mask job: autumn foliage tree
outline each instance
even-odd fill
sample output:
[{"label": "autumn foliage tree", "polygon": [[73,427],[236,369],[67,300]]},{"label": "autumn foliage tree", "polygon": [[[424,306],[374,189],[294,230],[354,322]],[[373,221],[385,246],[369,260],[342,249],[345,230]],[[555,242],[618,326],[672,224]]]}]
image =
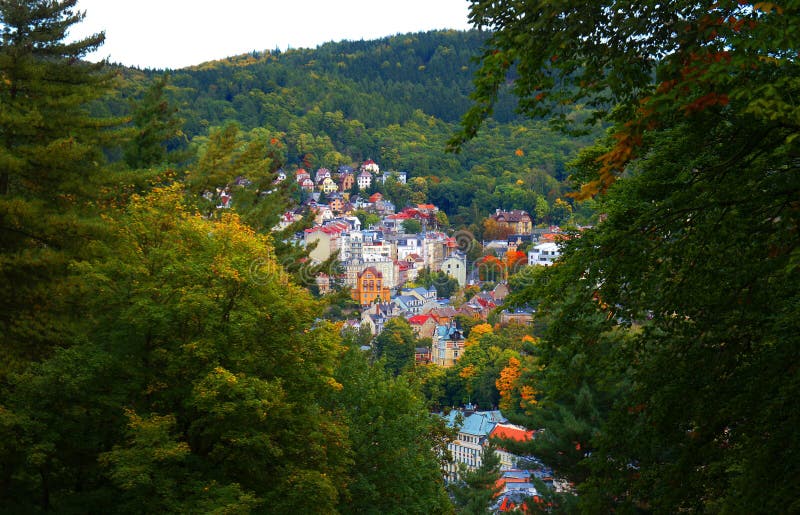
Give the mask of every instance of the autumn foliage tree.
[{"label": "autumn foliage tree", "polygon": [[491,111],[512,67],[516,73],[510,89],[519,97],[519,110],[531,115],[553,115],[574,129],[561,107],[579,102],[593,107],[596,119],[611,122],[610,134],[580,156],[573,173],[577,199],[595,197],[603,222],[565,243],[561,265],[530,276],[530,283],[512,295],[512,303],[535,305],[542,334],[539,369],[523,369],[521,379],[536,390],[537,406],[517,419],[547,430],[535,445],[537,454],[578,482],[579,501],[584,511],[705,512],[792,511],[798,509],[789,478],[798,476],[798,447],[790,433],[798,422],[800,381],[794,362],[798,359],[796,306],[800,289],[797,262],[799,211],[796,200],[800,126],[798,119],[800,16],[797,4],[731,1],[658,3],[625,1],[504,3],[479,1],[472,4],[471,21],[493,30],[476,78],[475,104],[464,119],[454,146],[473,136]]}]

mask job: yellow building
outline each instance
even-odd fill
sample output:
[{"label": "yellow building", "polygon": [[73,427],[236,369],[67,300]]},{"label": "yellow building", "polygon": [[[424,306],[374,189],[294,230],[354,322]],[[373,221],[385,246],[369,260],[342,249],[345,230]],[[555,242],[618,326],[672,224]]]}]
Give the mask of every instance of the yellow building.
[{"label": "yellow building", "polygon": [[356,287],[351,290],[352,298],[362,306],[367,306],[376,301],[383,302],[389,302],[390,298],[390,291],[388,287],[384,285],[383,274],[374,267],[367,267],[357,275]]}]

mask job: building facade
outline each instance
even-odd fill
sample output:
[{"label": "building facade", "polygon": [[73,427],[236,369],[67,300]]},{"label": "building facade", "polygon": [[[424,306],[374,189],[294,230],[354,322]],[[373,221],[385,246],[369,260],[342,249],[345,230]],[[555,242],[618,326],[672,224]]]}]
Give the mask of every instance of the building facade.
[{"label": "building facade", "polygon": [[360,306],[368,306],[376,302],[389,302],[390,298],[389,288],[383,284],[383,275],[371,265],[358,274],[355,288],[351,289],[352,297]]}]

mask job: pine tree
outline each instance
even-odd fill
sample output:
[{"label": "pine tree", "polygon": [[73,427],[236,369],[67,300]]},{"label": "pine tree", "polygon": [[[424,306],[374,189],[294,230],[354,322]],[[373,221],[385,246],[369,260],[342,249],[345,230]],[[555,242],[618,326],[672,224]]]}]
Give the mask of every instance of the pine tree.
[{"label": "pine tree", "polygon": [[145,168],[169,162],[179,162],[190,156],[186,144],[186,138],[181,128],[184,121],[177,116],[177,109],[170,104],[165,96],[165,89],[169,82],[169,74],[164,74],[151,84],[137,105],[135,105],[132,119],[135,130],[133,137],[125,149],[124,158],[130,168]]},{"label": "pine tree", "polygon": [[92,211],[92,200],[99,195],[103,148],[113,134],[109,129],[117,121],[90,117],[86,104],[102,95],[110,85],[112,75],[103,63],[90,64],[80,59],[104,41],[103,32],[67,44],[65,39],[70,28],[83,19],[84,14],[75,10],[77,0],[55,1],[9,1],[0,2],[0,189],[0,356],[0,377],[10,368],[20,368],[26,360],[41,357],[54,345],[64,345],[69,339],[70,306],[64,301],[74,286],[70,284],[69,263],[90,249],[92,227],[85,220]]},{"label": "pine tree", "polygon": [[491,513],[490,506],[498,491],[497,481],[500,477],[500,458],[496,453],[494,444],[490,443],[484,446],[481,453],[481,465],[474,470],[468,471],[463,467],[460,474],[461,479],[450,488],[453,495],[457,512],[467,515],[481,515]]}]

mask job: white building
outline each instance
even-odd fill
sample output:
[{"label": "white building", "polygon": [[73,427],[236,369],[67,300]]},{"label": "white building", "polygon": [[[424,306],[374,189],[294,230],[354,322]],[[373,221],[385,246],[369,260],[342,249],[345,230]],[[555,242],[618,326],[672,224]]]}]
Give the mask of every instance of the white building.
[{"label": "white building", "polygon": [[466,284],[467,274],[467,270],[466,257],[460,253],[455,253],[443,259],[441,266],[441,271],[458,281],[459,286],[463,288]]},{"label": "white building", "polygon": [[358,174],[357,178],[357,182],[359,190],[364,190],[368,189],[371,185],[372,181],[372,174],[366,170],[365,170]]},{"label": "white building", "polygon": [[534,265],[547,266],[552,265],[554,261],[560,257],[561,253],[558,244],[551,242],[547,242],[536,245],[528,251],[528,265]]},{"label": "white building", "polygon": [[421,256],[424,254],[424,248],[423,244],[424,240],[424,236],[413,234],[398,234],[394,240],[396,245],[397,253],[397,259],[406,260],[410,254],[415,254]]},{"label": "white building", "polygon": [[468,470],[474,470],[481,466],[483,448],[495,426],[499,423],[506,422],[500,411],[471,412],[467,411],[461,412],[453,409],[446,419],[448,426],[458,428],[458,436],[448,446],[454,461],[446,466],[447,479],[452,481],[458,479],[459,464],[464,464]]}]

